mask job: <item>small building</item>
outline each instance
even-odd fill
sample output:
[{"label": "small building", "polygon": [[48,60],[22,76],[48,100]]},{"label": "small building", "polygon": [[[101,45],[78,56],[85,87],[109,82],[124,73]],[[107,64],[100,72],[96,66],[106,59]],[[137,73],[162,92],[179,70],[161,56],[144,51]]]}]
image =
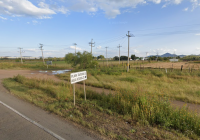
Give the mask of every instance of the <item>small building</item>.
[{"label": "small building", "polygon": [[169,59],[170,62],[178,62],[179,59]]}]

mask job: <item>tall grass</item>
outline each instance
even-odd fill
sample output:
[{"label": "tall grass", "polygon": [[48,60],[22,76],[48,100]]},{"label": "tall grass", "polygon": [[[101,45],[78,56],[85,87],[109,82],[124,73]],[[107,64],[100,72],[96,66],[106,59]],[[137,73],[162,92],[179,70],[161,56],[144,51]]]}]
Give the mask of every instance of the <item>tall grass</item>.
[{"label": "tall grass", "polygon": [[[123,89],[119,89],[116,93],[112,94],[98,94],[93,91],[87,90],[87,95],[88,103],[95,106],[97,110],[102,111],[104,110],[109,113],[111,110],[111,114],[114,112],[121,115],[126,116],[127,121],[131,123],[137,121],[144,125],[153,125],[151,126],[157,125],[161,126],[167,129],[174,129],[179,131],[187,135],[194,134],[200,136],[200,118],[197,114],[189,112],[187,108],[177,109],[173,109],[170,105],[168,98],[160,98],[154,94],[150,95],[145,93],[140,90]],[[56,82],[46,80],[28,79],[19,75],[14,78],[15,81],[24,85],[29,88],[36,88],[42,90],[48,96],[57,100],[60,102],[58,108],[61,112],[63,108],[67,108],[65,103],[65,99],[69,99],[69,101],[73,102],[73,95],[69,93],[71,93],[70,85],[63,83],[54,83]],[[78,103],[84,103],[84,93],[78,90],[76,93],[76,98]],[[56,105],[51,104],[52,107]]]},{"label": "tall grass", "polygon": [[[42,62],[33,62],[29,61],[31,62],[27,62],[23,64],[22,64],[19,62],[0,62],[0,69],[16,69],[14,70],[19,69],[26,69],[41,70],[46,70],[47,68],[47,66],[42,64],[44,63]],[[70,68],[70,65],[68,65],[64,63],[59,62],[61,63],[57,64],[54,64],[49,66],[48,69],[56,70],[57,69],[63,69]]]},{"label": "tall grass", "polygon": [[[187,70],[183,70],[182,72],[179,70],[172,70],[174,71],[168,70],[166,74],[165,69],[146,69],[142,70],[130,69],[130,72],[128,73],[122,68],[115,67],[111,68],[91,69],[87,70],[88,76],[88,78],[86,82],[86,85],[91,86],[114,90],[116,91],[120,89],[140,90],[142,88],[143,92],[151,95],[152,94],[162,97],[169,97],[169,98],[178,100],[191,103],[195,103],[200,104],[200,86],[199,88],[200,80],[200,71],[197,70],[190,72]],[[63,74],[57,75],[60,79],[68,81],[70,81],[70,73],[65,73],[67,74]]]}]

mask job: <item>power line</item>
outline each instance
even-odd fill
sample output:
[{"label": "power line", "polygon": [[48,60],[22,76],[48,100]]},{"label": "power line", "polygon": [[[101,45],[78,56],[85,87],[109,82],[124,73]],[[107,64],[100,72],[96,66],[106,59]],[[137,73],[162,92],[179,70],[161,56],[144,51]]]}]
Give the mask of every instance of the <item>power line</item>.
[{"label": "power line", "polygon": [[112,39],[113,40],[109,40],[102,42],[98,43],[97,45],[107,44],[113,42],[118,41],[126,37],[127,36],[120,36],[120,37]]},{"label": "power line", "polygon": [[142,34],[138,34],[137,37],[150,36],[155,36],[168,35],[182,34],[189,34],[193,33],[200,32],[200,30],[187,30],[185,31],[180,31],[166,32],[154,33]]},{"label": "power line", "polygon": [[112,40],[113,38],[117,38],[125,35],[122,34],[120,35],[119,35],[107,38],[101,39],[94,39],[98,41],[99,40]]},{"label": "power line", "polygon": [[153,30],[163,29],[170,28],[182,27],[189,26],[200,25],[200,24],[192,24],[188,25],[182,25],[174,26],[164,27],[156,28],[144,29],[138,30],[134,30],[134,32],[138,31],[142,31]]}]

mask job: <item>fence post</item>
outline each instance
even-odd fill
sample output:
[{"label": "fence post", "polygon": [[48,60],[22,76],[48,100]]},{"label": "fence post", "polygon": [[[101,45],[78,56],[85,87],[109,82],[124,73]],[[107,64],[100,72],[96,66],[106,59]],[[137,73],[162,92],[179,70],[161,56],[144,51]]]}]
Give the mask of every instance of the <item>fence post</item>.
[{"label": "fence post", "polygon": [[73,84],[73,88],[74,96],[74,107],[75,105],[75,84]]}]

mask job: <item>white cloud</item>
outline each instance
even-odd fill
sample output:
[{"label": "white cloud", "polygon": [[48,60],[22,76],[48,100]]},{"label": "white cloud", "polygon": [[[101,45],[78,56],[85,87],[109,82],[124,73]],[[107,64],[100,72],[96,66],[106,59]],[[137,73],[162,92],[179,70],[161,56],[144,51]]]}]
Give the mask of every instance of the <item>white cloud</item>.
[{"label": "white cloud", "polygon": [[53,10],[49,9],[48,5],[43,2],[40,2],[38,5],[39,7],[36,6],[31,3],[30,1],[26,0],[1,0],[0,3],[0,14],[9,15],[14,17],[19,16],[25,16],[41,18],[42,20],[43,16],[45,18],[49,16],[49,15],[56,14]]},{"label": "white cloud", "polygon": [[192,11],[196,8],[200,6],[200,0],[191,0],[192,6],[192,10],[190,11]]},{"label": "white cloud", "polygon": [[61,7],[56,10],[64,14],[68,13],[70,11],[68,9],[62,6],[63,7]]},{"label": "white cloud", "polygon": [[188,11],[188,6],[187,8],[183,9],[183,11]]},{"label": "white cloud", "polygon": [[133,52],[137,54],[140,53],[138,50],[134,49]]},{"label": "white cloud", "polygon": [[[82,49],[78,47],[76,47],[76,52],[77,50],[81,51]],[[70,46],[71,49],[75,49],[75,46]]]},{"label": "white cloud", "polygon": [[97,49],[101,49],[102,47],[103,46],[98,46]]},{"label": "white cloud", "polygon": [[[56,2],[51,0],[47,2],[48,1],[43,0],[39,0],[38,4],[34,5],[30,0],[1,0],[0,3],[0,14],[3,15],[9,15],[15,17],[23,16],[34,17],[41,19],[46,19],[51,18],[51,16],[57,13],[68,14],[72,11],[79,12],[85,12],[93,16],[96,12],[100,11],[104,12],[106,17],[109,18],[114,18],[119,15],[126,12],[130,12],[131,10],[135,8],[139,5],[147,5],[150,3],[159,4],[163,4],[162,8],[164,8],[168,6],[169,5],[175,4],[176,5],[181,4],[183,0],[76,0],[70,1],[60,0],[56,1]],[[196,7],[200,6],[200,0],[189,0],[192,4],[192,8],[190,9],[194,10]],[[188,11],[188,8],[185,8],[184,11]]]},{"label": "white cloud", "polygon": [[174,0],[174,4],[180,4],[182,1],[183,0]]},{"label": "white cloud", "polygon": [[0,15],[0,19],[5,20],[7,20],[7,18],[5,18],[1,16]]},{"label": "white cloud", "polygon": [[152,50],[153,53],[150,52],[151,55],[159,53],[157,54],[159,55],[161,55],[167,53],[175,54],[173,53],[177,51],[177,49],[173,49],[163,48],[159,48],[157,49]]},{"label": "white cloud", "polygon": [[37,20],[33,20],[32,23],[35,25],[39,23]]},{"label": "white cloud", "polygon": [[161,2],[161,0],[148,0],[153,2],[155,3],[158,4],[162,3]]},{"label": "white cloud", "polygon": [[194,34],[198,36],[200,35],[200,33],[196,33],[198,34]]}]

